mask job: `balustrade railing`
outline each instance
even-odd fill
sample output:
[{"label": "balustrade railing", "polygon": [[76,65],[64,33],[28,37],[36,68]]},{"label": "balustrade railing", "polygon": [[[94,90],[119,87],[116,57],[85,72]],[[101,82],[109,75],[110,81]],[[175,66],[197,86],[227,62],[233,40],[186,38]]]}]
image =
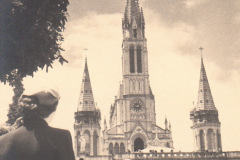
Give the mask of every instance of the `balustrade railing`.
[{"label": "balustrade railing", "polygon": [[190,159],[217,159],[215,160],[219,159],[223,160],[232,159],[236,159],[240,160],[240,151],[235,151],[231,152],[172,152],[148,153],[134,153],[118,154],[114,155],[114,159],[117,160],[123,160],[128,159],[133,160],[137,159],[141,160],[150,159],[157,159],[161,160],[168,159]]}]

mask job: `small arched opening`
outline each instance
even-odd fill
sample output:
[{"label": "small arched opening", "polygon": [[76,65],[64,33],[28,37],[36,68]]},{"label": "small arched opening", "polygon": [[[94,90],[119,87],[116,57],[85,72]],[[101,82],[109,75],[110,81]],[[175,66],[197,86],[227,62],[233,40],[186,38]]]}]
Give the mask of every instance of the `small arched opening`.
[{"label": "small arched opening", "polygon": [[214,144],[214,134],[213,129],[208,129],[207,134],[208,149],[209,151],[213,151],[215,145]]},{"label": "small arched opening", "polygon": [[124,143],[121,143],[120,146],[120,154],[124,154],[125,152],[125,147]]},{"label": "small arched opening", "polygon": [[134,47],[132,44],[129,49],[129,56],[130,60],[129,58],[130,66],[130,73],[134,73],[135,71],[135,67],[134,54]]},{"label": "small arched opening", "polygon": [[138,46],[137,49],[137,71],[138,73],[142,73],[142,51],[141,46]]},{"label": "small arched opening", "polygon": [[166,144],[166,147],[170,148],[170,145],[168,141]]},{"label": "small arched opening", "polygon": [[85,153],[88,155],[90,155],[90,151],[91,145],[90,147],[91,143],[90,133],[87,129],[84,133],[85,147]]},{"label": "small arched opening", "polygon": [[117,143],[115,143],[114,149],[114,153],[117,154],[119,154],[119,144]]},{"label": "small arched opening", "polygon": [[204,141],[205,143],[204,138],[204,131],[202,130],[201,129],[199,134],[200,142],[200,150],[203,151],[205,150],[205,144]]},{"label": "small arched opening", "polygon": [[113,144],[111,142],[109,145],[109,149],[107,150],[109,150],[109,154],[113,154]]}]

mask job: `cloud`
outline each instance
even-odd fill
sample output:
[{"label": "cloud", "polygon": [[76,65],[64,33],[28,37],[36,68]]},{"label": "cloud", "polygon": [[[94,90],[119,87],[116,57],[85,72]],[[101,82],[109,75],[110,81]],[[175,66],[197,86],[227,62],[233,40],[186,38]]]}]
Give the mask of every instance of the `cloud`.
[{"label": "cloud", "polygon": [[81,17],[87,16],[89,12],[95,12],[98,14],[108,14],[123,13],[126,2],[123,0],[70,0],[69,10],[70,14],[70,17],[73,19]]},{"label": "cloud", "polygon": [[184,24],[192,26],[192,30],[191,33],[193,38],[187,43],[181,44],[178,49],[180,50],[179,54],[190,56],[194,54],[199,54],[198,48],[203,45],[204,49],[204,57],[208,59],[217,65],[222,71],[218,76],[217,76],[219,80],[229,80],[225,77],[231,76],[234,70],[239,71],[240,65],[239,61],[240,55],[239,53],[240,47],[239,43],[240,39],[240,32],[239,28],[238,17],[240,12],[238,2],[233,0],[225,1],[210,0],[192,1],[178,1],[172,0],[168,1],[164,0],[159,1],[157,0],[152,0],[146,1],[142,4],[147,6],[148,10],[151,10],[155,12],[157,17],[163,22],[161,25],[164,25],[173,30],[176,30],[180,24]]},{"label": "cloud", "polygon": [[[161,25],[170,29],[175,30],[180,25],[184,24],[193,28],[191,32],[193,39],[189,40],[188,43],[182,44],[177,48],[181,51],[177,53],[189,56],[191,56],[199,54],[198,49],[202,45],[204,48],[205,59],[206,57],[224,71],[218,76],[220,80],[228,80],[224,74],[232,75],[232,71],[240,69],[240,64],[238,60],[240,57],[239,51],[240,47],[239,43],[240,39],[239,20],[240,11],[239,2],[234,0],[223,1],[215,0],[142,0],[138,1],[143,8],[143,10],[146,17],[148,11],[152,11],[156,14],[154,16],[162,22]],[[123,0],[82,0],[80,1],[72,0],[70,4],[70,10],[74,17],[85,17],[89,15],[89,13],[93,12],[99,15],[110,14],[123,14],[126,2]],[[150,18],[145,18],[148,23]]]},{"label": "cloud", "polygon": [[189,8],[193,8],[199,5],[207,2],[209,0],[187,0],[184,2],[188,9]]}]

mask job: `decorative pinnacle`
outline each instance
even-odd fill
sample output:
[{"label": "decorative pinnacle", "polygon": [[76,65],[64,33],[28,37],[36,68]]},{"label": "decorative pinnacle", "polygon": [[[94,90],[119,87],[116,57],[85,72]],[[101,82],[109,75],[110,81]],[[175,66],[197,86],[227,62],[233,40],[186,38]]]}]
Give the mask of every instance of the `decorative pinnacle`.
[{"label": "decorative pinnacle", "polygon": [[168,120],[167,122],[167,118],[165,114],[165,124],[167,124]]}]

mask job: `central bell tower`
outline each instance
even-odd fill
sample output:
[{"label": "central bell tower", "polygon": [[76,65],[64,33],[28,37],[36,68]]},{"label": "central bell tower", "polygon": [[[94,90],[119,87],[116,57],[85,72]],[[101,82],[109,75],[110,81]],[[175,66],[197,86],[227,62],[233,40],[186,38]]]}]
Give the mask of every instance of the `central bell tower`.
[{"label": "central bell tower", "polygon": [[145,23],[142,8],[140,9],[139,5],[138,0],[128,0],[127,3],[124,14],[124,17],[122,21],[123,39],[122,51],[123,51],[122,57],[123,91],[123,96],[127,104],[125,112],[130,115],[126,117],[125,121],[127,124],[124,131],[130,131],[134,127],[136,122],[140,122],[143,127],[148,131],[152,130],[151,125],[156,123],[155,116],[155,106],[154,97],[151,91],[149,80],[148,64],[148,60],[147,41],[145,37]]},{"label": "central bell tower", "polygon": [[123,153],[127,150],[132,152],[144,149],[150,146],[159,146],[171,148],[173,147],[173,143],[171,134],[171,130],[166,127],[164,129],[156,125],[155,101],[154,96],[151,90],[149,79],[148,59],[147,42],[145,35],[145,23],[143,11],[139,6],[139,0],[127,0],[127,1],[122,22],[123,40],[122,45],[122,82],[120,85],[118,93],[115,97],[114,103],[111,105],[110,112],[109,129],[107,128],[103,131],[104,139],[103,137],[104,145],[103,149],[105,153]]},{"label": "central bell tower", "polygon": [[145,25],[143,13],[142,9],[140,10],[139,6],[138,1],[134,0],[128,0],[125,10],[124,17],[122,21],[123,37],[123,43],[122,47],[123,51],[122,60],[123,82],[125,84],[124,93],[125,95],[136,94],[150,94],[149,86],[149,82],[148,77],[149,77],[148,68],[148,57],[146,40],[145,35]]}]

